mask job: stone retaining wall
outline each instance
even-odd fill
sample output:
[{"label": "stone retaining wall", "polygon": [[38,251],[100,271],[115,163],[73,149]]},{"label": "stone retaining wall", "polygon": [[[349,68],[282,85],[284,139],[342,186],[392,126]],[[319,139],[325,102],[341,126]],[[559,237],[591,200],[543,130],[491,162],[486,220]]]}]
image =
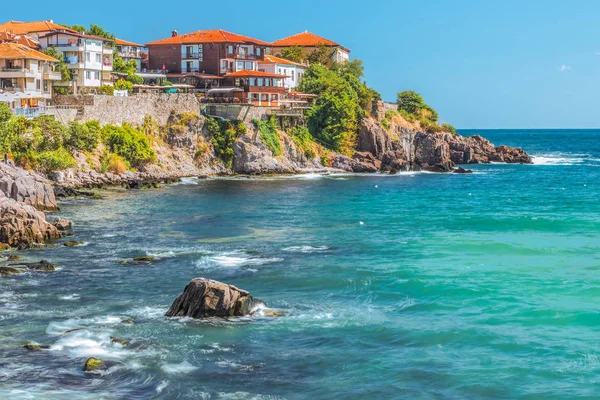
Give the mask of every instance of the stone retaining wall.
[{"label": "stone retaining wall", "polygon": [[251,126],[252,120],[256,119],[260,120],[265,119],[272,109],[276,109],[277,108],[260,107],[249,105],[221,104],[208,104],[203,107],[207,116],[219,117],[230,120],[236,120],[243,121],[246,125]]},{"label": "stone retaining wall", "polygon": [[80,121],[98,120],[102,125],[111,124],[120,125],[125,122],[135,124],[141,124],[146,115],[150,115],[161,124],[165,124],[172,111],[179,113],[188,112],[200,113],[200,104],[195,94],[137,94],[127,97],[121,97],[102,95],[72,96],[56,96],[53,100],[55,105],[67,105],[80,108],[81,112],[76,118]]}]

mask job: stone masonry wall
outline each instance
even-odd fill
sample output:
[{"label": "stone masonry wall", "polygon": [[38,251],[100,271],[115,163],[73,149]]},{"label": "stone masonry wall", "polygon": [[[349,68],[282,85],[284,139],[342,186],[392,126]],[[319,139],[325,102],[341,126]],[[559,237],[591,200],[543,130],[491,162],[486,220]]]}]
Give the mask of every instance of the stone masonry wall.
[{"label": "stone masonry wall", "polygon": [[243,121],[246,125],[250,126],[254,118],[260,120],[265,118],[271,110],[277,108],[261,107],[246,105],[218,104],[210,104],[204,106],[206,114],[210,116],[224,118],[230,120],[236,120]]},{"label": "stone masonry wall", "polygon": [[76,117],[80,121],[98,120],[102,125],[111,124],[120,125],[125,122],[135,124],[141,124],[146,115],[150,115],[161,124],[165,124],[172,111],[180,112],[189,112],[200,113],[200,104],[195,94],[137,94],[127,97],[121,97],[101,95],[87,96],[55,96],[54,105],[67,105],[80,108],[81,113]]}]

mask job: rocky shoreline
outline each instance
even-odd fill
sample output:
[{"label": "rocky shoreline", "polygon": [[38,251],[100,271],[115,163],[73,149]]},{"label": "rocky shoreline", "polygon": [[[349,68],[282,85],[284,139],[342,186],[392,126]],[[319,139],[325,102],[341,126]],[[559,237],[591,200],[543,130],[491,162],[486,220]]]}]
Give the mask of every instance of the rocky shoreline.
[{"label": "rocky shoreline", "polygon": [[[391,121],[387,127],[372,118],[364,118],[359,129],[357,152],[351,157],[322,149],[324,155],[308,158],[293,137],[284,132],[278,132],[282,150],[277,157],[262,140],[259,133],[249,126],[247,133],[235,140],[231,146],[234,154],[232,166],[228,168],[216,155],[204,126],[207,118],[200,116],[184,125],[170,125],[163,140],[153,146],[157,156],[157,161],[134,172],[128,171],[121,174],[101,173],[91,165],[89,155],[78,153],[74,155],[78,165],[74,168],[49,174],[45,177],[39,173],[24,170],[9,162],[0,164],[0,245],[20,249],[60,238],[70,230],[70,223],[64,220],[48,221],[44,211],[58,211],[57,198],[76,196],[97,197],[93,189],[120,187],[131,189],[153,188],[176,182],[185,177],[235,176],[244,175],[254,176],[265,175],[315,173],[386,173],[393,174],[403,171],[425,171],[469,173],[465,168],[456,169],[458,165],[496,162],[509,163],[533,163],[528,154],[521,149],[494,145],[480,136],[466,137],[449,133],[426,133],[400,119]],[[204,150],[199,157],[200,145]],[[177,122],[177,116],[173,114],[172,119]]]}]

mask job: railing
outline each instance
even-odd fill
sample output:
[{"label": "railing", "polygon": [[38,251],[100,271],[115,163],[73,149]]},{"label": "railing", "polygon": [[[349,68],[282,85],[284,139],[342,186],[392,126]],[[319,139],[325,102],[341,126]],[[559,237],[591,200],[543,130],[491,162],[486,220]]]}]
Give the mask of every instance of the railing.
[{"label": "railing", "polygon": [[184,59],[198,59],[200,54],[199,52],[189,52],[185,53]]},{"label": "railing", "polygon": [[138,52],[118,52],[119,57],[124,58],[141,58],[141,54]]},{"label": "railing", "polygon": [[36,72],[34,71],[24,67],[2,67],[1,69],[0,67],[0,71],[7,72]]},{"label": "railing", "polygon": [[46,107],[33,107],[29,108],[17,108],[13,110],[13,113],[18,116],[23,116],[26,118],[36,118],[46,113]]},{"label": "railing", "polygon": [[23,92],[23,88],[21,87],[15,86],[12,86],[8,87],[0,87],[0,91],[17,92]]},{"label": "railing", "polygon": [[221,68],[221,72],[222,74],[227,73],[232,73],[236,71],[232,68],[228,68],[228,67],[226,68]]}]

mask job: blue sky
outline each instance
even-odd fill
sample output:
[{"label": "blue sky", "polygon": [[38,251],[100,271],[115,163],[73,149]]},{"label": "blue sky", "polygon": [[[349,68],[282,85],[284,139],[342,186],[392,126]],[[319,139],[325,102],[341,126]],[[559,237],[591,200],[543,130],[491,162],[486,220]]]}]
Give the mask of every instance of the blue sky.
[{"label": "blue sky", "polygon": [[143,43],[169,36],[173,28],[182,33],[200,29],[223,29],[269,41],[307,30],[338,42],[352,50],[351,56],[364,60],[367,84],[382,92],[384,99],[394,101],[397,91],[416,90],[439,112],[442,120],[464,128],[600,128],[600,74],[600,37],[597,19],[600,15],[600,1],[584,0],[573,1],[539,0],[522,1],[429,0],[425,1],[381,0],[360,1],[352,0],[305,0],[298,2],[252,2],[236,0],[213,2],[175,2],[148,0],[141,2],[105,0],[92,6],[76,1],[62,0],[56,8],[46,1],[30,0],[26,7],[18,1],[4,1],[0,13],[1,20],[28,20],[51,19],[58,23],[81,24],[97,23],[124,39]]}]

